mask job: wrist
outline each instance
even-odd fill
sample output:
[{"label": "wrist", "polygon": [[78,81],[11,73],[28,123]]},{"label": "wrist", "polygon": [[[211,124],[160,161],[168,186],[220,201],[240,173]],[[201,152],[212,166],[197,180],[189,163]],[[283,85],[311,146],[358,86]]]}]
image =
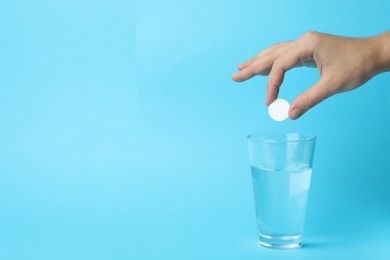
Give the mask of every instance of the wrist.
[{"label": "wrist", "polygon": [[377,39],[378,43],[378,55],[377,59],[378,63],[378,70],[379,74],[381,72],[390,71],[390,31],[388,31],[375,37]]}]

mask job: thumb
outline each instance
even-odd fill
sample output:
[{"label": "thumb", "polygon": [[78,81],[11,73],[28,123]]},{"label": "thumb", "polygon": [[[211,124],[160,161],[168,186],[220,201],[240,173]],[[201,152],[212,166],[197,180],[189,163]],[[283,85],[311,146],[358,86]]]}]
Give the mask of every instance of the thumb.
[{"label": "thumb", "polygon": [[295,99],[290,107],[289,112],[289,117],[293,120],[297,119],[306,112],[313,107],[325,99],[332,95],[329,89],[329,85],[327,81],[321,78],[318,82]]}]

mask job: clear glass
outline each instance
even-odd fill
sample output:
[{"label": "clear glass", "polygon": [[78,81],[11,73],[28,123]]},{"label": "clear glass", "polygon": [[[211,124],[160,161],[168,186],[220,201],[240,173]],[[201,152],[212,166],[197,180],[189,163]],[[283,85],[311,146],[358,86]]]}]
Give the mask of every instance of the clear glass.
[{"label": "clear glass", "polygon": [[259,133],[257,134],[252,134],[247,137],[249,149],[249,154],[252,177],[257,224],[259,235],[259,241],[262,246],[281,249],[298,248],[302,246],[302,238],[304,231],[304,226],[312,169],[313,159],[316,137],[312,135],[293,133],[284,134],[268,133]]}]

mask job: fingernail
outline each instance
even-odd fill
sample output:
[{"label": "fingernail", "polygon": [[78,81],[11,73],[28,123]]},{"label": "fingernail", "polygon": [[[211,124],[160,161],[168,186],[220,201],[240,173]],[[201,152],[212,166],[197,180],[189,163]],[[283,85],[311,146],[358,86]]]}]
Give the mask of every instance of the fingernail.
[{"label": "fingernail", "polygon": [[296,108],[290,112],[289,117],[294,120],[299,118],[303,113],[303,111],[301,109],[297,108]]}]

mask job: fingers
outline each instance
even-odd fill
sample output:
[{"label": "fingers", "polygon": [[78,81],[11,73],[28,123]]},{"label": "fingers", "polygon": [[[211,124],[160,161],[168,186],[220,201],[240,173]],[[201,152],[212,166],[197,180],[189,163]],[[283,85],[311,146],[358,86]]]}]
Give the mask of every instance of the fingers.
[{"label": "fingers", "polygon": [[260,59],[264,59],[268,57],[269,56],[275,56],[276,52],[279,50],[289,42],[281,42],[283,43],[279,43],[275,44],[261,52],[259,54],[244,62],[239,64],[237,67],[240,71],[242,70],[253,63],[254,62]]},{"label": "fingers", "polygon": [[249,65],[255,60],[259,57],[257,56],[254,57],[245,62],[239,64],[237,67],[240,71],[242,70]]},{"label": "fingers", "polygon": [[294,100],[290,107],[289,112],[289,117],[293,120],[297,119],[306,112],[313,107],[325,99],[332,95],[332,92],[328,90],[330,90],[330,82],[322,77],[319,81]]},{"label": "fingers", "polygon": [[287,50],[285,50],[285,54],[276,59],[273,64],[272,68],[269,74],[268,85],[267,83],[266,102],[265,100],[266,106],[270,104],[277,98],[281,84],[283,83],[285,73],[296,66],[300,63],[300,54],[298,48],[292,47]]},{"label": "fingers", "polygon": [[268,59],[264,60],[258,60],[254,61],[251,65],[249,65],[244,68],[239,72],[235,73],[232,75],[232,79],[238,82],[242,82],[246,80],[251,78],[256,75],[263,75],[267,73],[272,65],[273,61],[272,59]]},{"label": "fingers", "polygon": [[[267,85],[267,90],[265,103],[269,106],[278,96],[280,87],[283,82],[286,71],[298,66],[306,65],[306,61],[310,61],[310,65],[317,65],[314,55],[315,46],[318,41],[318,33],[314,32],[308,32],[295,41],[282,43],[272,46],[254,57],[245,62],[238,65],[239,72],[232,74],[233,80],[241,82],[251,78],[256,75],[269,75],[269,79]],[[307,90],[294,101],[289,110],[289,117],[294,120],[298,118],[311,108],[334,93],[329,89],[338,89],[329,85],[330,81],[326,80],[322,77],[317,83]]]},{"label": "fingers", "polygon": [[237,67],[240,71],[251,64],[259,58],[261,58],[265,56],[264,53],[266,51],[262,51],[264,52],[261,52],[255,56],[244,62],[239,64],[238,65]]}]

